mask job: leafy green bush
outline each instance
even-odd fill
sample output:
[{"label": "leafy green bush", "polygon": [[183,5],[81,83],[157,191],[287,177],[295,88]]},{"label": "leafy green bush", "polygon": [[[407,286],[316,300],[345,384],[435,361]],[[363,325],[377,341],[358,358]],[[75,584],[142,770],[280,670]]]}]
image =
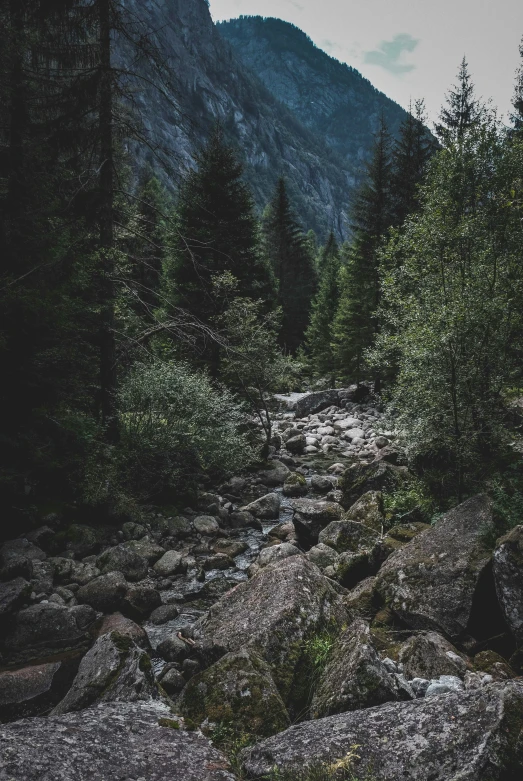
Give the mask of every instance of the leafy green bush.
[{"label": "leafy green bush", "polygon": [[136,501],[173,500],[176,493],[184,492],[203,475],[219,478],[252,463],[253,452],[244,429],[244,417],[233,396],[226,389],[216,390],[206,375],[192,371],[184,364],[156,360],[151,363],[136,364],[122,386],[118,397],[120,420],[120,442],[112,448],[104,448],[95,453],[88,470],[88,498],[98,503],[109,500],[121,502],[124,497],[131,497]]}]

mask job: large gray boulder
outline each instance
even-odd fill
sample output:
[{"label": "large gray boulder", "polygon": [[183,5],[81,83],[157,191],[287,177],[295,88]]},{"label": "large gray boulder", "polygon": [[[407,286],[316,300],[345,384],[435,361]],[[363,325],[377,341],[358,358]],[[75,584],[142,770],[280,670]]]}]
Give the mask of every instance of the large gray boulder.
[{"label": "large gray boulder", "polygon": [[283,462],[276,460],[270,462],[270,467],[258,473],[258,477],[263,484],[269,486],[282,486],[291,474],[291,470]]},{"label": "large gray boulder", "polygon": [[52,715],[59,715],[72,711],[82,710],[97,702],[123,701],[128,702],[158,698],[159,694],[151,668],[150,660],[146,652],[135,644],[129,637],[112,632],[101,636],[83,658],[71,687],[65,696],[52,711]]},{"label": "large gray boulder", "polygon": [[111,572],[99,576],[90,581],[78,590],[77,595],[79,602],[89,605],[94,609],[106,613],[110,613],[119,610],[128,588],[127,581],[121,572]]},{"label": "large gray boulder", "polygon": [[346,519],[343,519],[334,521],[324,528],[319,534],[319,542],[324,544],[330,547],[338,553],[353,552],[372,549],[381,536],[373,529],[358,521]]},{"label": "large gray boulder", "polygon": [[519,646],[523,646],[523,526],[516,527],[498,542],[493,557],[493,571],[497,595],[505,619]]},{"label": "large gray boulder", "polygon": [[343,508],[338,503],[321,500],[303,498],[292,500],[291,504],[295,512],[293,519],[294,524],[298,538],[304,544],[317,544],[320,532],[332,522],[340,519],[343,513]]},{"label": "large gray boulder", "polygon": [[0,583],[0,617],[6,614],[15,611],[31,593],[31,585],[23,578],[19,577],[5,583]]},{"label": "large gray boulder", "polygon": [[389,701],[410,699],[394,674],[390,672],[381,660],[373,645],[368,624],[359,618],[340,636],[333,646],[326,666],[321,676],[312,700],[311,711],[313,718],[317,718],[347,711],[360,709],[382,704]]},{"label": "large gray boulder", "polygon": [[108,574],[112,572],[121,572],[128,581],[135,582],[142,580],[147,576],[148,566],[146,559],[138,554],[136,551],[122,544],[104,551],[97,559],[96,563],[98,568],[102,574]]},{"label": "large gray boulder", "polygon": [[360,757],[353,773],[359,778],[371,777],[375,781],[501,781],[518,781],[523,765],[523,682],[492,685],[468,692],[450,693],[403,703],[387,703],[381,706],[337,715],[296,725],[242,753],[244,767],[249,778],[260,779],[274,770],[287,771],[316,763],[328,765],[347,756],[351,750]]},{"label": "large gray boulder", "polygon": [[413,628],[439,631],[454,640],[466,633],[472,610],[474,595],[482,574],[490,562],[491,554],[484,540],[486,531],[492,527],[492,513],[490,503],[486,495],[478,495],[458,506],[438,520],[434,526],[418,535],[408,544],[390,556],[379,571],[376,581],[376,590],[383,601],[404,623]]},{"label": "large gray boulder", "polygon": [[235,781],[224,756],[199,734],[178,729],[178,721],[167,707],[160,702],[140,703],[117,702],[99,705],[77,713],[70,713],[45,719],[27,719],[0,727],[0,781],[103,781],[144,780],[153,781]]},{"label": "large gray boulder", "polygon": [[60,700],[67,686],[71,682],[72,676],[68,675],[67,666],[60,661],[33,665],[13,670],[7,670],[0,673],[0,722],[5,722],[26,717],[44,714]]},{"label": "large gray boulder", "polygon": [[281,499],[278,493],[270,493],[259,498],[242,508],[242,512],[248,513],[258,519],[267,520],[273,520],[278,518],[281,504]]},{"label": "large gray boulder", "polygon": [[402,644],[398,653],[399,660],[403,666],[404,675],[408,679],[421,678],[430,680],[442,676],[457,676],[463,678],[470,665],[466,657],[459,653],[455,647],[442,636],[434,632],[421,632],[415,634]]},{"label": "large gray boulder", "polygon": [[52,603],[41,603],[29,607],[19,612],[12,617],[9,627],[2,639],[2,649],[12,661],[23,661],[52,654],[63,650],[81,647],[89,642],[89,630],[96,618],[94,610],[86,605],[69,607]]},{"label": "large gray boulder", "polygon": [[292,556],[301,554],[298,548],[290,543],[284,542],[278,545],[273,545],[263,549],[260,554],[256,562],[260,567],[264,567]]},{"label": "large gray boulder", "polygon": [[261,569],[254,578],[235,587],[212,606],[208,614],[194,625],[194,638],[205,661],[212,662],[229,652],[236,652],[244,648],[255,649],[271,668],[275,682],[285,703],[299,699],[301,690],[307,682],[299,672],[306,654],[305,642],[321,633],[327,625],[334,632],[339,631],[350,619],[343,602],[344,591],[322,575],[319,569],[302,556],[292,556]]},{"label": "large gray boulder", "polygon": [[315,392],[308,394],[297,401],[295,412],[296,418],[302,418],[320,411],[334,405],[338,405],[340,400],[339,390],[333,389]]},{"label": "large gray boulder", "polygon": [[231,724],[240,732],[260,736],[268,736],[286,729],[289,725],[289,717],[279,693],[273,681],[270,668],[253,650],[244,649],[238,652],[228,654],[206,670],[192,678],[183,690],[177,703],[177,708],[183,716],[199,725],[207,718],[210,722]]}]

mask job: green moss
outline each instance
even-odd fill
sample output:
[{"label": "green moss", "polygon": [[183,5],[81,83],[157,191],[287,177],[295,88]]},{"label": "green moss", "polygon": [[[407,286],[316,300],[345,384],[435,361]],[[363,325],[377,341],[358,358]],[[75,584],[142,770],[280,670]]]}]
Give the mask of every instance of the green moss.
[{"label": "green moss", "polygon": [[121,634],[114,630],[111,634],[111,639],[117,649],[121,653],[128,653],[134,645],[134,641],[128,636]]},{"label": "green moss", "polygon": [[178,721],[171,719],[166,718],[162,718],[158,721],[158,725],[161,727],[168,728],[176,730],[180,730],[180,725]]},{"label": "green moss", "polygon": [[146,673],[150,673],[152,670],[152,665],[150,657],[147,653],[143,653],[140,658],[139,663],[139,668],[142,672]]}]

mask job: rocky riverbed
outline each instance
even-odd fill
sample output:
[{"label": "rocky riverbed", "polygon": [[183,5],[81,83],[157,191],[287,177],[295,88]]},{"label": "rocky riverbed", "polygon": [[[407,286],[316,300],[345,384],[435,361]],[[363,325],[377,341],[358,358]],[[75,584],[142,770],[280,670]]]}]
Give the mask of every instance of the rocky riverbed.
[{"label": "rocky riverbed", "polygon": [[494,522],[488,497],[476,496],[429,525],[418,511],[392,520],[386,510],[386,496],[409,482],[410,474],[379,409],[356,388],[280,398],[269,460],[262,469],[231,478],[226,484],[200,492],[197,505],[178,514],[156,511],[139,523],[126,521],[119,528],[70,523],[55,515],[44,518],[40,529],[5,543],[0,551],[0,723],[0,780],[102,779],[202,779],[267,778],[273,771],[349,762],[355,779],[437,781],[517,781],[523,772],[523,525],[489,547]]}]

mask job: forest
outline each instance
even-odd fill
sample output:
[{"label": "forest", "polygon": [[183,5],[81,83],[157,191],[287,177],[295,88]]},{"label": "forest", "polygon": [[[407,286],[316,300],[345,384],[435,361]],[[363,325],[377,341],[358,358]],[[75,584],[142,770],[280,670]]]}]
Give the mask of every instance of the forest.
[{"label": "forest", "polygon": [[[194,69],[188,103],[178,99],[185,81],[135,0],[0,0],[0,770],[0,778],[15,781],[131,781],[520,781],[523,755],[523,48],[508,119],[479,97],[465,56],[431,130],[422,97],[405,112],[375,90],[402,125],[391,129],[376,111],[370,153],[339,130],[355,103],[335,106],[337,152],[302,125],[259,81],[245,111],[219,112],[210,96],[212,83]],[[206,29],[213,47],[219,34],[204,1],[171,1],[146,8],[191,21],[172,46],[192,64],[198,33]],[[290,34],[293,48],[317,63],[311,41],[290,25],[254,21],[227,34],[271,29],[278,56]],[[231,66],[231,95],[247,91],[251,76],[221,39],[207,65],[216,75]],[[177,156],[152,143],[153,123],[199,129],[190,155],[180,135]],[[348,237],[333,204],[342,181],[347,181]],[[358,178],[338,165],[343,144],[361,157]],[[322,69],[364,83],[358,73],[320,55]],[[366,115],[350,119],[363,135],[377,104],[361,99]],[[253,128],[264,127],[258,155],[252,155]],[[294,125],[300,140],[294,148],[287,137]],[[322,160],[337,172],[321,179]],[[326,209],[314,216],[322,191]],[[260,204],[270,178],[272,196]],[[274,159],[289,166],[275,173]]]}]

